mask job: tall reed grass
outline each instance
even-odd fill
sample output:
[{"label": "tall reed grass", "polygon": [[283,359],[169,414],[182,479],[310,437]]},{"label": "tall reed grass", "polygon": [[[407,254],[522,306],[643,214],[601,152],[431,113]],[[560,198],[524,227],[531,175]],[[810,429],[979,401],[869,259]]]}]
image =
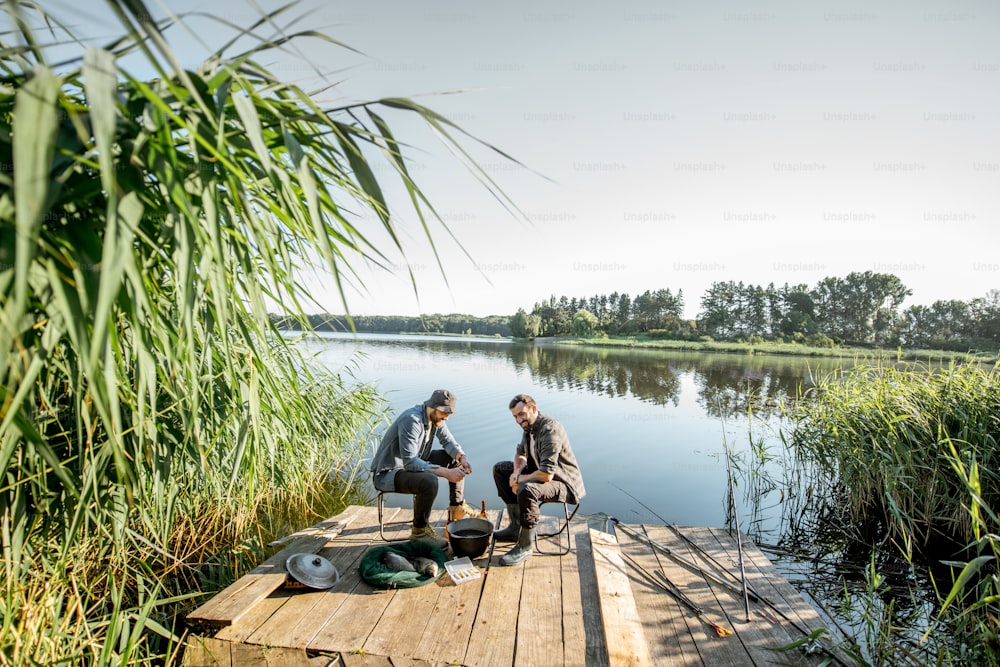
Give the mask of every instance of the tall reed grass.
[{"label": "tall reed grass", "polygon": [[[860,543],[869,545],[873,564],[891,562],[893,553],[930,576],[934,606],[919,645],[912,648],[891,640],[897,629],[886,623],[868,623],[869,633],[880,628],[885,634],[869,639],[869,645],[881,646],[876,664],[925,664],[908,658],[927,648],[935,657],[926,664],[997,664],[1000,659],[1000,580],[997,575],[997,560],[1000,555],[1000,523],[995,512],[1000,485],[1000,371],[972,363],[939,368],[859,367],[827,378],[793,412],[794,425],[790,440],[798,456],[816,465],[820,473],[808,475],[810,494],[830,499],[824,510]],[[873,591],[879,588],[880,576],[874,567],[868,578]]]},{"label": "tall reed grass", "polygon": [[[0,35],[0,164],[14,167],[0,171],[0,534],[4,554],[0,578],[0,664],[160,664],[177,658],[184,631],[179,619],[191,606],[259,561],[269,538],[329,515],[364,492],[353,470],[383,412],[375,391],[319,369],[274,329],[268,308],[279,307],[305,325],[307,309],[315,304],[299,277],[318,262],[333,275],[330,291],[343,297],[357,261],[380,265],[404,247],[371,160],[381,160],[398,181],[431,245],[436,214],[413,179],[387,118],[394,112],[425,121],[501,202],[507,201],[454,137],[455,126],[424,106],[399,98],[323,109],[308,93],[275,77],[254,58],[299,36],[333,41],[316,32],[293,35],[277,22],[292,5],[268,14],[237,36],[253,44],[247,51],[230,56],[231,42],[198,68],[185,67],[170,47],[167,35],[140,0],[107,0],[122,29],[122,38],[54,66],[47,62],[48,45],[77,43],[72,29],[34,2],[4,2],[10,28]],[[139,57],[154,78],[139,79],[118,64],[123,56]],[[266,28],[277,37],[260,39]]]}]

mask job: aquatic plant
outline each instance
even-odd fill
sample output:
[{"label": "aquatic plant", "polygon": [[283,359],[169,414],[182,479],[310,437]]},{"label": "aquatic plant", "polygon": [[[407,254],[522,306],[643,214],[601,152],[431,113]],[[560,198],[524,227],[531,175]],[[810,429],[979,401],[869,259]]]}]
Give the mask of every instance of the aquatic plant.
[{"label": "aquatic plant", "polygon": [[[806,477],[812,498],[810,514],[826,516],[843,536],[851,535],[843,550],[868,549],[873,564],[866,576],[869,586],[866,596],[845,595],[845,606],[864,633],[874,664],[900,664],[914,660],[913,664],[995,664],[1000,658],[1000,580],[997,576],[997,560],[1000,555],[1000,523],[993,508],[997,506],[1000,423],[1000,375],[998,369],[970,363],[939,368],[858,367],[827,378],[814,389],[812,399],[798,402],[793,411],[794,426],[789,441],[798,459],[814,466]],[[901,594],[910,596],[908,630],[883,619],[893,615]],[[890,594],[879,568],[894,563],[908,567],[909,572],[892,578],[898,589]],[[928,582],[922,591],[918,580]]]}]

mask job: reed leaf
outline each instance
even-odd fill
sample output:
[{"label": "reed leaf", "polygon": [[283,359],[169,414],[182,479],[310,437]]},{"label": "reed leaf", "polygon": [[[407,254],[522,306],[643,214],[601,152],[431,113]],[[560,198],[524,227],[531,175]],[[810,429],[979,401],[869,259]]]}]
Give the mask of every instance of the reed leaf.
[{"label": "reed leaf", "polygon": [[[356,468],[383,416],[383,401],[372,388],[326,371],[272,325],[272,307],[304,323],[313,297],[302,288],[300,274],[318,263],[330,271],[341,298],[357,280],[356,263],[388,264],[389,257],[406,249],[373,160],[383,160],[400,180],[431,248],[438,233],[451,234],[406,168],[406,144],[397,140],[384,112],[417,116],[468,166],[467,151],[454,139],[452,124],[425,107],[395,98],[326,111],[306,92],[277,78],[254,58],[313,33],[280,33],[231,56],[220,51],[198,68],[185,70],[163,31],[179,17],[156,23],[140,0],[107,0],[125,34],[105,45],[59,63],[46,63],[47,44],[32,33],[32,18],[51,19],[33,3],[5,3],[16,31],[0,36],[0,162],[17,165],[15,174],[0,174],[0,521],[4,557],[0,660],[20,664],[149,664],[177,651],[184,610],[260,561],[268,541],[366,499]],[[139,55],[156,78],[144,79],[124,70],[119,58]],[[240,36],[250,37],[288,11],[291,5],[264,15]],[[56,40],[75,41],[71,29],[54,17],[49,24]],[[508,202],[491,180],[480,180],[496,198]],[[365,210],[374,214],[373,223],[352,222]]]}]

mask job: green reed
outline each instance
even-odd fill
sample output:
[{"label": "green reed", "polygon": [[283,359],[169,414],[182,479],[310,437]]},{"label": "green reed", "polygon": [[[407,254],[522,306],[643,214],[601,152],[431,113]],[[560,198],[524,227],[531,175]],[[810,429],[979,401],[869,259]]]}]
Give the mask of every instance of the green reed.
[{"label": "green reed", "polygon": [[[866,543],[881,564],[891,560],[893,552],[912,567],[928,574],[934,610],[925,615],[924,628],[914,646],[907,647],[892,624],[883,622],[884,609],[867,624],[867,645],[873,649],[879,664],[983,664],[994,664],[1000,657],[998,634],[1000,614],[1000,582],[997,577],[1000,524],[993,508],[997,507],[1000,423],[1000,374],[997,369],[973,364],[939,368],[859,367],[825,379],[792,413],[794,424],[789,441],[796,455],[816,466],[808,478],[809,488],[824,500],[825,510],[855,545]],[[882,581],[875,569],[866,576],[870,583]],[[871,610],[860,609],[861,619],[868,618]]]},{"label": "green reed", "polygon": [[[392,113],[423,121],[502,204],[510,203],[455,138],[462,130],[431,110],[399,97],[329,108],[295,85],[283,82],[254,59],[299,37],[337,42],[315,31],[290,35],[282,24],[292,4],[264,16],[197,68],[183,65],[170,47],[165,25],[157,24],[140,0],[107,0],[123,37],[51,65],[47,47],[78,43],[72,29],[35,2],[4,2],[10,29],[0,34],[0,163],[16,168],[0,170],[0,539],[0,664],[160,664],[177,658],[184,637],[183,613],[260,561],[269,539],[323,519],[364,494],[354,463],[361,459],[383,410],[375,391],[323,371],[273,327],[270,308],[304,323],[317,304],[300,281],[317,266],[329,272],[329,292],[343,299],[346,288],[360,286],[352,267],[359,263],[386,266],[403,252],[401,231],[375,175],[379,167],[400,185],[428,245],[443,224],[409,172],[406,145],[398,142],[388,120]],[[153,78],[142,80],[120,63],[137,61]],[[236,43],[250,45],[246,52],[230,53]]]}]

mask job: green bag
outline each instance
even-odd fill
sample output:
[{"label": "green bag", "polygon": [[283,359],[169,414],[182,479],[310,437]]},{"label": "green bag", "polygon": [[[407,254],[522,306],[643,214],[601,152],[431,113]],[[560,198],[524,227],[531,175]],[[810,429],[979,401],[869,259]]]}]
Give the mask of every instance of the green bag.
[{"label": "green bag", "polygon": [[[440,547],[430,542],[422,541],[407,541],[394,543],[369,549],[362,558],[358,570],[363,580],[373,587],[386,589],[418,587],[436,581],[445,571],[446,555]],[[416,572],[391,570],[382,563],[382,556],[388,552],[394,552],[409,560],[419,557],[430,558],[438,564],[438,574],[432,577]]]}]

